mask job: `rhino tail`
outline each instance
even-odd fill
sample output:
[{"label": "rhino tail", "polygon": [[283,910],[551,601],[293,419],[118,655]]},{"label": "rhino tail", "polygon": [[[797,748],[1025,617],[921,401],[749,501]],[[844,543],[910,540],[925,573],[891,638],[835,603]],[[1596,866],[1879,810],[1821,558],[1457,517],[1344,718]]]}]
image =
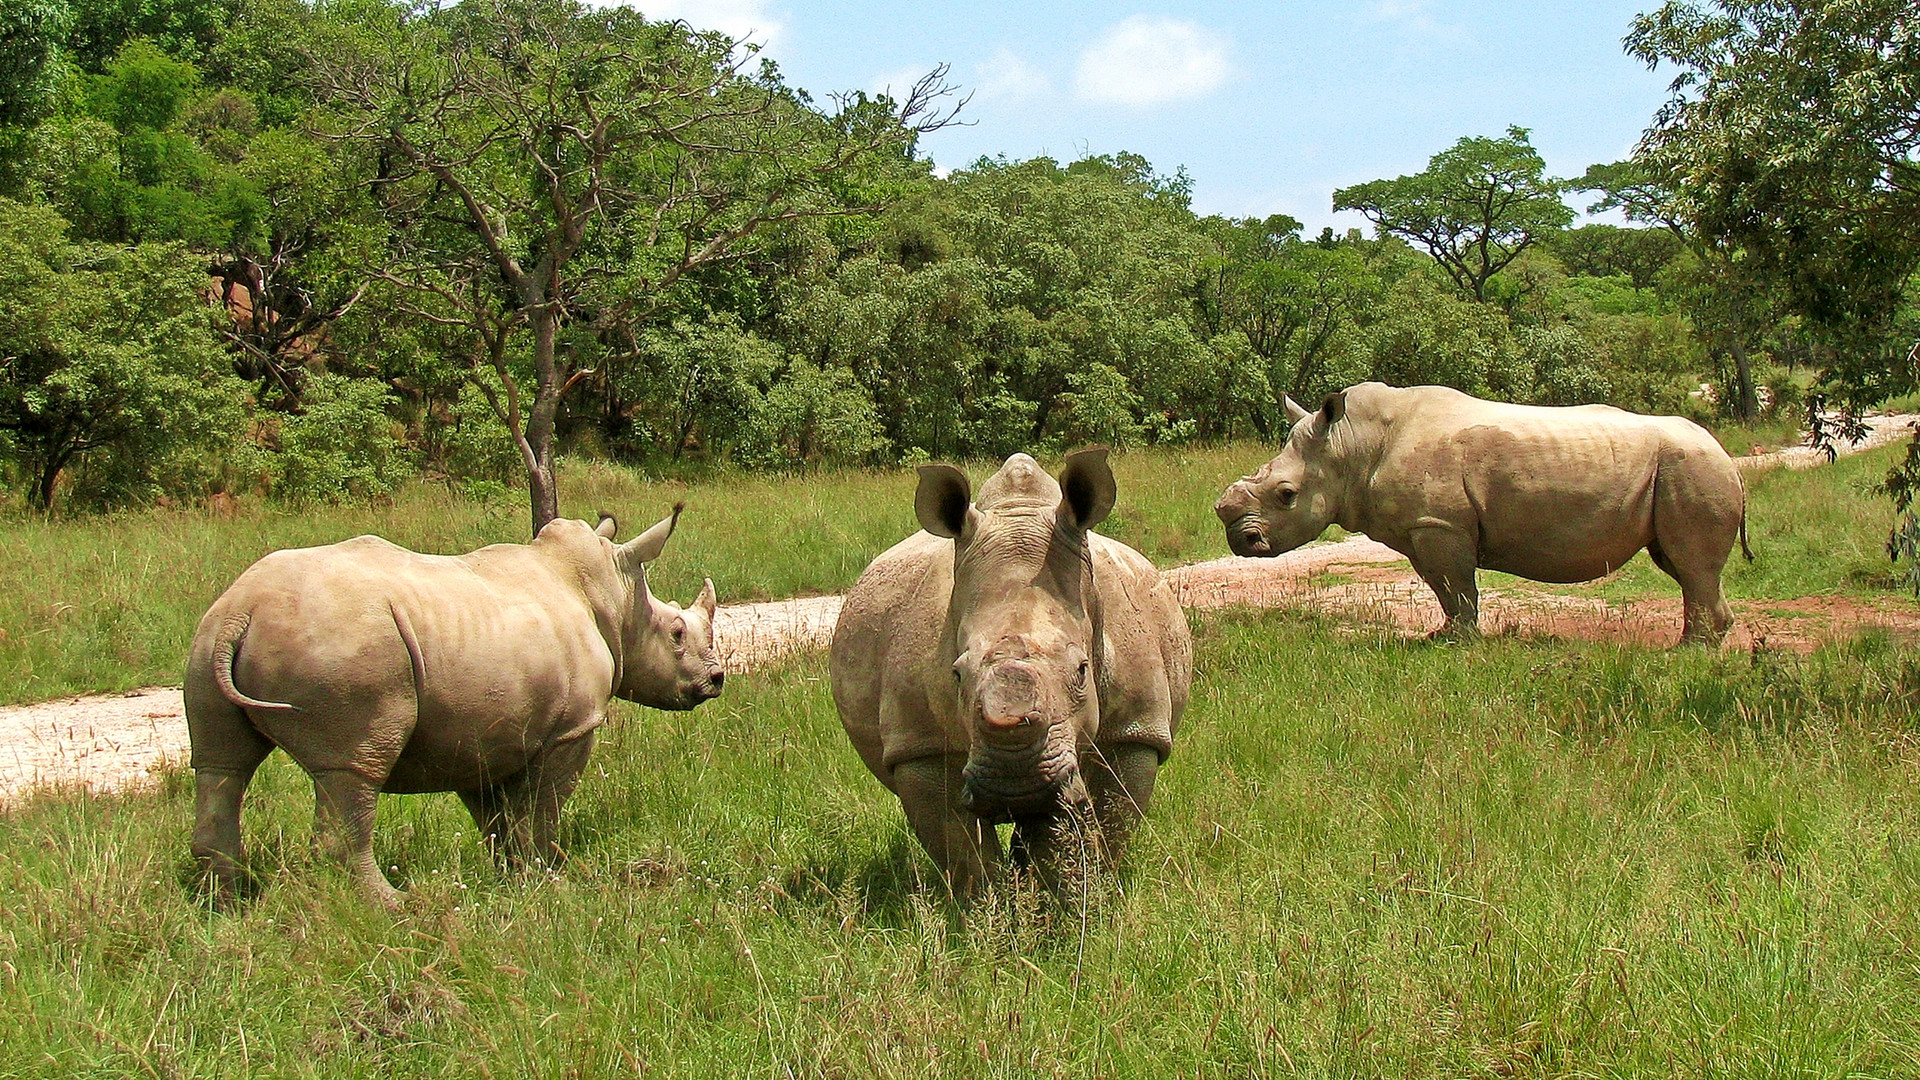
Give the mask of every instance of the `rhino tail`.
[{"label": "rhino tail", "polygon": [[242,613],[230,617],[222,627],[216,639],[212,658],[215,681],[222,695],[233,704],[246,708],[276,712],[299,711],[298,707],[289,703],[271,702],[253,698],[240,691],[235,685],[233,677],[233,665],[235,653],[250,624],[250,615]]},{"label": "rhino tail", "polygon": [[1743,555],[1746,561],[1750,563],[1755,560],[1755,556],[1748,543],[1747,528],[1747,516],[1744,506],[1738,534]]}]

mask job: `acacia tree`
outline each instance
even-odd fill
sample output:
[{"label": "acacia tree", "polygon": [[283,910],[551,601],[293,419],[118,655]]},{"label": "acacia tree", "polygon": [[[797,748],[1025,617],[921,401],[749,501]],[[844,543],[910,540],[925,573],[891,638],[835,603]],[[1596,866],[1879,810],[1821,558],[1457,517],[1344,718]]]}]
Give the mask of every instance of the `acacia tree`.
[{"label": "acacia tree", "polygon": [[1629,53],[1651,65],[1676,66],[1671,95],[1643,139],[1634,160],[1652,175],[1671,177],[1687,225],[1715,243],[1738,246],[1781,291],[1788,309],[1805,317],[1826,339],[1828,387],[1855,409],[1909,388],[1917,376],[1911,339],[1892,330],[1909,280],[1920,266],[1920,12],[1910,0],[1715,0],[1668,3],[1636,20],[1626,42]]},{"label": "acacia tree", "polygon": [[1544,161],[1529,143],[1527,128],[1509,127],[1506,138],[1466,137],[1432,157],[1425,172],[1343,188],[1334,193],[1334,210],[1358,210],[1381,230],[1424,247],[1463,292],[1484,303],[1488,281],[1541,237],[1565,227],[1574,215],[1560,198],[1561,183],[1545,176]]},{"label": "acacia tree", "polygon": [[677,23],[648,22],[630,8],[591,9],[572,0],[473,0],[455,7],[425,9],[358,36],[341,35],[316,58],[317,95],[326,116],[321,130],[360,171],[394,238],[372,276],[388,284],[409,312],[468,332],[475,379],[511,432],[526,467],[534,532],[558,514],[554,469],[556,423],[563,398],[617,339],[630,340],[694,270],[737,257],[757,234],[800,219],[877,212],[905,178],[927,169],[912,158],[917,137],[952,120],[942,67],[916,83],[902,101],[853,95],[829,116],[786,86],[770,63],[751,70],[754,48]]}]

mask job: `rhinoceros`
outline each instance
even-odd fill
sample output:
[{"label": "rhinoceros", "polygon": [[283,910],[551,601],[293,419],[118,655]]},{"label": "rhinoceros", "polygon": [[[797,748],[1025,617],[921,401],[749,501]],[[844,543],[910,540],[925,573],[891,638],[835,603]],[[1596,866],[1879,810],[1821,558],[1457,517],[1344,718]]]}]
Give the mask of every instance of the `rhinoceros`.
[{"label": "rhinoceros", "polygon": [[243,573],[205,613],[192,644],[183,688],[197,792],[191,851],[224,891],[246,881],[240,830],[241,799],[256,768],[278,745],[312,776],[316,793],[315,842],[342,862],[366,896],[391,907],[401,899],[371,855],[377,794],[457,791],[481,832],[509,864],[559,855],[553,840],[558,814],[576,784],[612,696],[663,709],[687,710],[719,694],[725,677],[713,647],[714,588],[710,579],[691,609],[654,599],[644,567],[660,554],[682,510],[624,544],[614,545],[615,521],[553,520],[527,545],[499,544],[458,556],[421,555],[373,536],[269,554]]},{"label": "rhinoceros", "polygon": [[1026,454],[1015,454],[982,487],[974,504],[967,475],[949,464],[921,466],[914,510],[923,529],[877,557],[847,594],[831,643],[829,681],[844,727],[866,766],[898,797],[913,830],[958,896],[969,898],[1003,869],[995,823],[1014,822],[1013,855],[1045,874],[1053,864],[1054,827],[1082,821],[1089,808],[1111,855],[1145,808],[1187,702],[1192,669],[1190,634],[1175,596],[1148,560],[1123,544],[1091,532],[1113,507],[1117,489],[1103,448],[1070,454],[1057,482]]},{"label": "rhinoceros", "polygon": [[1683,589],[1685,641],[1719,642],[1733,620],[1721,588],[1721,573],[1737,535],[1746,554],[1744,485],[1732,459],[1708,432],[1684,418],[1645,416],[1602,405],[1539,407],[1485,401],[1447,387],[1363,383],[1333,395],[1313,414],[1286,398],[1292,428],[1282,452],[1253,474],[1230,484],[1215,506],[1234,554],[1267,558],[1318,538],[1330,522],[1366,535],[1407,556],[1416,572],[1435,591],[1447,620],[1441,634],[1469,634],[1477,628],[1478,598],[1475,571],[1482,567],[1545,582],[1582,582],[1611,574],[1642,549]]}]

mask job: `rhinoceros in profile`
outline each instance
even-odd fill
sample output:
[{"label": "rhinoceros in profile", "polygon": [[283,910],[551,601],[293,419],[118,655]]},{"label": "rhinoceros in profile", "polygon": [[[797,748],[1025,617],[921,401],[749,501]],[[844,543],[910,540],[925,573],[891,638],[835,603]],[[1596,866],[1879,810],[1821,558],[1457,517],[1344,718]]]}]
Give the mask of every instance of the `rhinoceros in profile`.
[{"label": "rhinoceros in profile", "polygon": [[713,648],[714,589],[710,580],[691,609],[654,600],[643,567],[661,553],[681,510],[672,515],[622,546],[612,543],[616,522],[551,521],[530,545],[496,544],[462,556],[421,555],[368,535],[329,546],[274,552],[245,571],[200,620],[183,687],[197,790],[192,852],[227,890],[245,881],[239,821],[242,796],[257,766],[278,745],[313,777],[317,800],[315,838],[324,851],[342,860],[366,895],[391,907],[399,898],[371,855],[377,794],[458,791],[483,835],[510,862],[553,856],[556,819],[580,774],[612,696],[663,709],[687,710],[719,694],[725,676]]},{"label": "rhinoceros in profile", "polygon": [[1285,401],[1293,427],[1283,451],[1252,475],[1230,484],[1215,506],[1236,556],[1274,556],[1313,540],[1331,523],[1368,536],[1405,555],[1438,598],[1447,620],[1443,633],[1473,632],[1478,621],[1477,567],[1547,582],[1582,582],[1610,574],[1643,548],[1683,589],[1685,640],[1718,642],[1733,621],[1719,579],[1737,535],[1745,552],[1745,490],[1736,465],[1708,431],[1683,418],[1645,416],[1602,405],[1555,408],[1489,402],[1438,385],[1401,388],[1366,382],[1330,397],[1316,414]]},{"label": "rhinoceros in profile", "polygon": [[982,486],[974,504],[966,475],[951,465],[922,466],[914,507],[923,530],[878,556],[848,593],[833,634],[830,657],[831,688],[847,733],[869,769],[898,796],[912,828],[958,895],[971,895],[1000,868],[996,822],[1014,822],[1014,857],[1047,867],[1055,822],[1090,805],[1109,848],[1116,847],[1145,808],[1188,699],[1192,668],[1190,632],[1174,595],[1148,560],[1124,545],[1090,531],[1113,507],[1117,489],[1103,448],[1070,454],[1057,483],[1029,456],[1016,453]]}]

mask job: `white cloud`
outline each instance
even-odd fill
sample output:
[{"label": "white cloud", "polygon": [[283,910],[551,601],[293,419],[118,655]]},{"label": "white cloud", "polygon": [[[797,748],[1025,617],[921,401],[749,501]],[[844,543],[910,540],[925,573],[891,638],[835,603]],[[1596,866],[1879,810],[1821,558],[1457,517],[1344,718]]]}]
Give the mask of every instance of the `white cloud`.
[{"label": "white cloud", "polygon": [[1230,71],[1226,41],[1194,22],[1161,16],[1133,15],[1112,27],[1082,53],[1075,76],[1075,91],[1083,100],[1128,106],[1143,106],[1202,97],[1223,86]]},{"label": "white cloud", "polygon": [[648,20],[683,20],[696,30],[718,30],[737,40],[747,39],[764,47],[771,44],[779,35],[782,24],[770,14],[766,0],[623,0],[637,7]]},{"label": "white cloud", "polygon": [[1367,9],[1372,21],[1391,24],[1401,32],[1427,39],[1430,44],[1466,45],[1472,42],[1471,36],[1461,25],[1441,22],[1433,13],[1431,0],[1374,0]]},{"label": "white cloud", "polygon": [[1019,101],[1040,97],[1052,91],[1052,81],[1046,73],[1034,67],[1003,47],[991,58],[977,68],[978,88],[983,97],[994,100]]}]

